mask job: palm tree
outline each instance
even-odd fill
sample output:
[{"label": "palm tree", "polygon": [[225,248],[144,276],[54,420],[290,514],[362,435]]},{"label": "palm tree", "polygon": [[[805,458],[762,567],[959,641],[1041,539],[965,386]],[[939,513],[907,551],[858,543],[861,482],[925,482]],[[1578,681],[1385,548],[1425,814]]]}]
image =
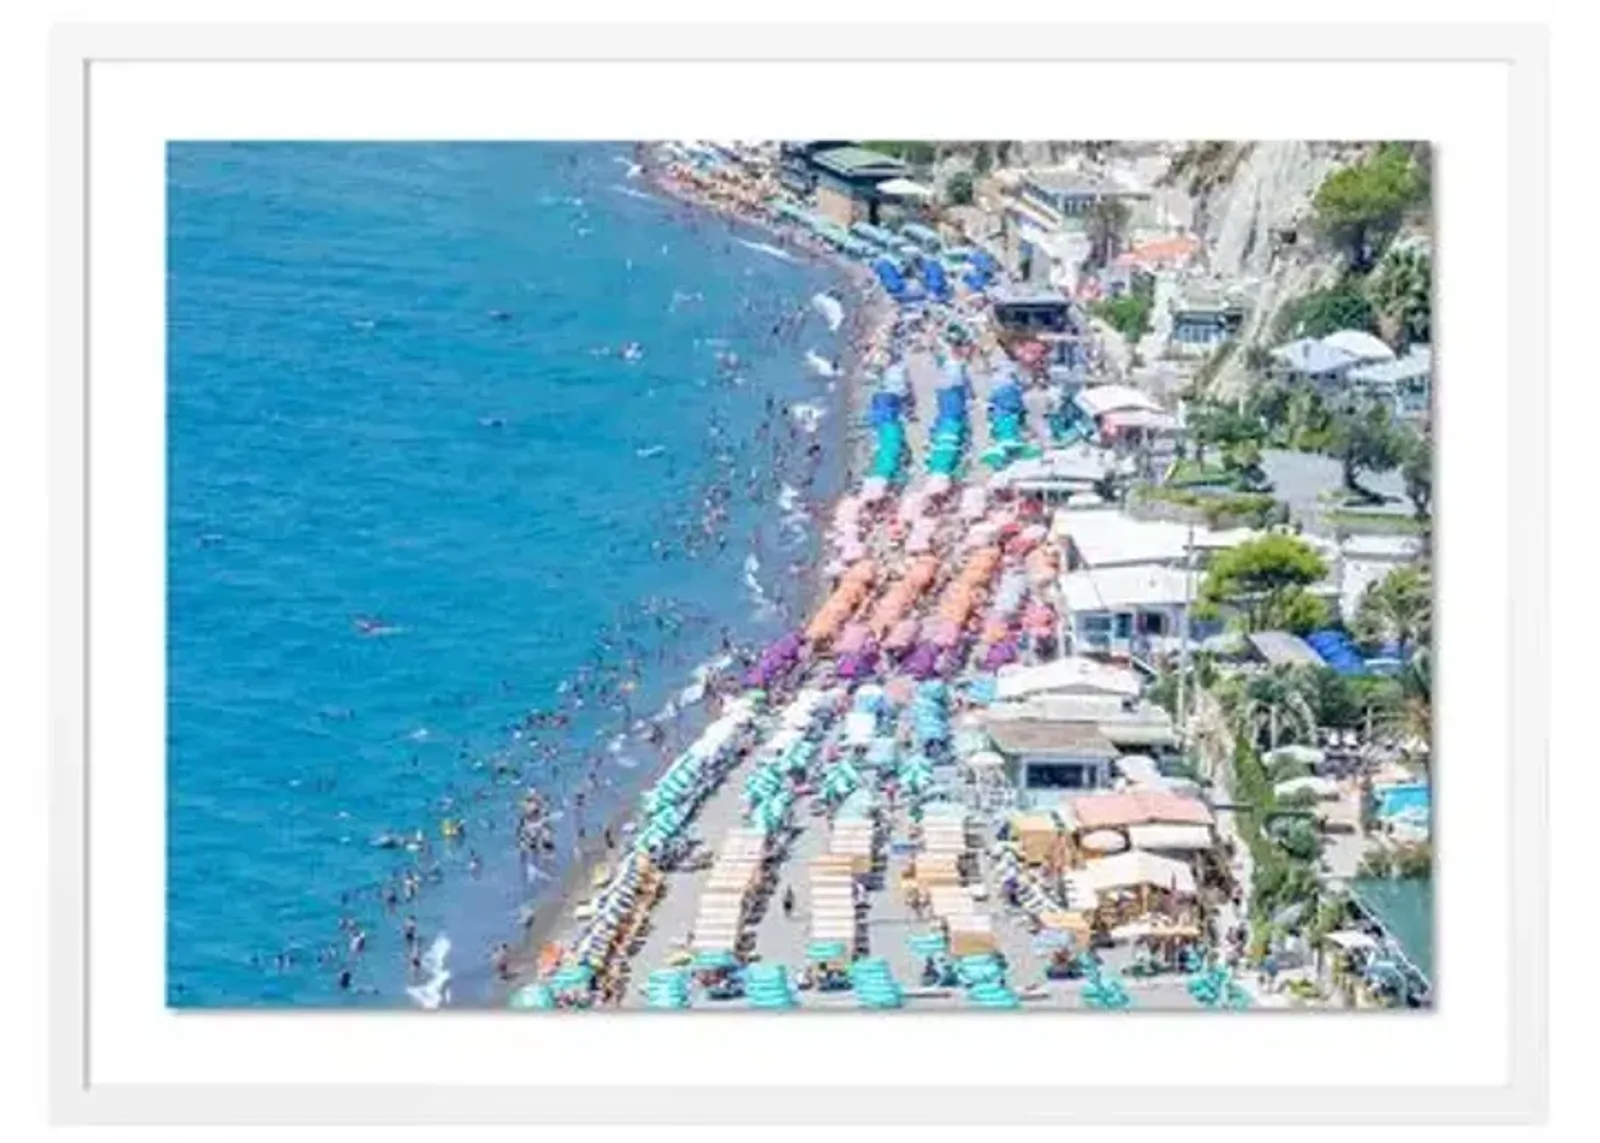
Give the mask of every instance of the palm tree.
[{"label": "palm tree", "polygon": [[[1400,701],[1388,714],[1384,726],[1385,731],[1401,741],[1407,753],[1418,755],[1423,765],[1431,769],[1432,717],[1431,694],[1431,653],[1424,644],[1417,652],[1399,676],[1400,690]],[[1414,751],[1412,743],[1421,743],[1424,749]]]},{"label": "palm tree", "polygon": [[1364,640],[1375,643],[1394,642],[1399,646],[1401,660],[1408,660],[1412,651],[1427,645],[1431,638],[1432,592],[1431,578],[1424,567],[1407,565],[1396,568],[1378,581],[1368,586],[1362,597],[1354,624],[1357,634]]},{"label": "palm tree", "polygon": [[1431,259],[1427,252],[1415,246],[1401,246],[1393,249],[1385,256],[1371,280],[1368,292],[1378,317],[1380,331],[1384,339],[1400,351],[1413,343],[1428,342],[1431,333]]},{"label": "palm tree", "polygon": [[1305,740],[1314,737],[1318,719],[1311,697],[1314,693],[1314,681],[1308,669],[1280,664],[1248,680],[1239,694],[1234,713],[1240,733],[1253,743],[1259,743],[1265,733],[1268,751],[1274,750],[1285,740]]}]

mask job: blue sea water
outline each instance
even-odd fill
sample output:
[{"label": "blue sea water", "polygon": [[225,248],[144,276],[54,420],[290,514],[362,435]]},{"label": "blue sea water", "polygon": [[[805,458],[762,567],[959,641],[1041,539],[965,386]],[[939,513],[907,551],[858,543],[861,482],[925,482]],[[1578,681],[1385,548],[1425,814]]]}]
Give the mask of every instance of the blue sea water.
[{"label": "blue sea water", "polygon": [[[456,1003],[488,995],[487,949],[515,937],[519,912],[550,879],[530,877],[515,853],[512,806],[528,784],[565,797],[594,758],[622,798],[656,761],[633,745],[608,753],[614,714],[579,715],[556,762],[542,767],[511,730],[529,710],[554,704],[558,684],[606,653],[596,642],[611,624],[647,649],[633,716],[650,714],[717,650],[722,626],[747,640],[774,635],[783,619],[754,598],[749,579],[777,597],[815,541],[778,502],[804,469],[791,447],[773,479],[768,408],[804,401],[841,414],[803,355],[841,348],[820,316],[781,320],[839,281],[830,268],[760,250],[762,236],[654,196],[627,172],[627,148],[614,144],[203,144],[174,144],[169,151],[168,1003],[177,1007],[408,1003],[399,919],[413,912],[425,945],[446,933]],[[707,482],[720,479],[736,489],[724,547],[662,558],[652,545],[696,528]],[[414,860],[429,870],[416,902],[386,912],[377,889]],[[431,839],[428,858],[372,845],[377,835],[421,830]],[[818,433],[827,451],[813,500],[839,481],[836,431]],[[446,845],[438,822],[463,818],[466,840]],[[360,925],[367,947],[353,956],[341,918]]]}]

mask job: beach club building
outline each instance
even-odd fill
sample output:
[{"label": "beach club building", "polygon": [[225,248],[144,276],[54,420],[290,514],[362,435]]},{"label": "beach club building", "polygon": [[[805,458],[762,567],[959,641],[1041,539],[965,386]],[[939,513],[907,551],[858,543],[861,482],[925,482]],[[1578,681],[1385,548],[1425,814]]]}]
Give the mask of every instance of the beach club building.
[{"label": "beach club building", "polygon": [[861,221],[876,225],[880,222],[880,207],[886,200],[879,187],[893,180],[904,180],[907,172],[906,164],[897,158],[857,146],[815,150],[805,160],[815,176],[814,195],[818,214],[846,228]]},{"label": "beach club building", "polygon": [[997,716],[992,710],[985,720],[985,728],[996,752],[1005,759],[1013,784],[1025,806],[1046,805],[1077,792],[1109,787],[1119,751],[1093,722],[1054,722],[1032,717]]},{"label": "beach club building", "polygon": [[814,156],[822,152],[839,149],[849,145],[847,141],[787,141],[780,144],[777,172],[779,184],[800,198],[809,198],[816,192],[819,176],[818,169],[812,160]]}]

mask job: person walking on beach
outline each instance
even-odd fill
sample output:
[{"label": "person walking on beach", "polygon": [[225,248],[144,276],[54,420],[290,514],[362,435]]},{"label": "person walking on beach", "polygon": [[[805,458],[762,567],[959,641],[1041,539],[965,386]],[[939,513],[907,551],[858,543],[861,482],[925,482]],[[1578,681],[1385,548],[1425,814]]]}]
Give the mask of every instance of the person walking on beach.
[{"label": "person walking on beach", "polygon": [[782,900],[782,907],[785,918],[788,919],[793,917],[795,902],[794,892],[792,886],[786,886]]}]

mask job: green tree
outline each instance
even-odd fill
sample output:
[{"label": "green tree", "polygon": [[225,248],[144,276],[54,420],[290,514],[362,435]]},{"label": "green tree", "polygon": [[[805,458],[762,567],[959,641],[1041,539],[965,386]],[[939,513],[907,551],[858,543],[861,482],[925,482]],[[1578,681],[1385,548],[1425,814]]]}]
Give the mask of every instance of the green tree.
[{"label": "green tree", "polygon": [[1429,521],[1431,514],[1432,486],[1432,442],[1427,434],[1412,431],[1402,434],[1400,469],[1406,493],[1413,503],[1414,516],[1420,522]]},{"label": "green tree", "polygon": [[945,195],[949,202],[956,205],[970,205],[974,197],[974,181],[972,173],[966,170],[956,170],[948,179],[945,185]]},{"label": "green tree", "polygon": [[1120,332],[1131,345],[1141,339],[1150,327],[1151,298],[1131,292],[1113,298],[1100,300],[1091,304],[1091,312]]},{"label": "green tree", "polygon": [[1361,472],[1380,473],[1392,470],[1401,464],[1403,443],[1387,408],[1377,403],[1364,408],[1353,407],[1342,410],[1334,415],[1332,421],[1332,450],[1341,462],[1343,485],[1350,493],[1370,502],[1380,501],[1381,497],[1360,485],[1358,478]]},{"label": "green tree", "polygon": [[1368,294],[1374,307],[1380,336],[1398,351],[1403,351],[1412,344],[1429,342],[1431,334],[1432,275],[1430,254],[1416,246],[1403,246],[1388,250],[1368,282]]},{"label": "green tree", "polygon": [[1230,606],[1241,610],[1248,630],[1263,630],[1282,620],[1308,597],[1304,589],[1327,575],[1327,566],[1316,550],[1300,539],[1286,535],[1267,535],[1220,552],[1213,560],[1200,590],[1201,601],[1214,607]]},{"label": "green tree", "polygon": [[1274,839],[1290,857],[1303,861],[1315,860],[1320,851],[1320,839],[1314,824],[1309,818],[1295,816],[1276,819],[1273,828]]},{"label": "green tree", "polygon": [[1401,689],[1398,680],[1381,677],[1352,677],[1341,675],[1329,668],[1321,667],[1314,670],[1314,702],[1319,726],[1344,730],[1369,730],[1375,725],[1386,725],[1401,703]]},{"label": "green tree", "polygon": [[1401,659],[1408,661],[1415,648],[1430,641],[1432,621],[1432,581],[1426,569],[1416,565],[1404,565],[1394,569],[1381,579],[1369,585],[1361,597],[1353,627],[1359,638],[1368,643],[1394,642],[1398,644]]},{"label": "green tree", "polygon": [[1352,329],[1375,334],[1379,330],[1378,313],[1370,297],[1356,282],[1347,279],[1331,287],[1312,291],[1285,304],[1274,320],[1273,333],[1275,341],[1281,342],[1299,338],[1320,338],[1341,330]]},{"label": "green tree", "polygon": [[1326,238],[1340,248],[1352,272],[1364,274],[1403,221],[1407,211],[1421,201],[1427,187],[1409,151],[1403,145],[1385,144],[1367,159],[1329,174],[1312,198],[1317,227]]},{"label": "green tree", "polygon": [[1129,206],[1119,198],[1110,197],[1101,199],[1092,206],[1089,214],[1087,231],[1091,242],[1090,264],[1102,267],[1109,264],[1120,250],[1131,215]]},{"label": "green tree", "polygon": [[1236,729],[1256,746],[1264,745],[1269,752],[1288,741],[1304,741],[1313,738],[1317,723],[1312,698],[1315,692],[1315,682],[1307,668],[1277,664],[1262,673],[1251,677],[1245,684],[1235,713]]},{"label": "green tree", "polygon": [[1430,749],[1420,755],[1419,760],[1430,769],[1434,761],[1431,754],[1432,727],[1431,678],[1431,648],[1424,644],[1418,648],[1398,678],[1399,700],[1385,712],[1380,724],[1383,730],[1405,742],[1417,742],[1428,745]]},{"label": "green tree", "polygon": [[1191,404],[1184,413],[1189,436],[1195,447],[1196,464],[1203,468],[1205,446],[1214,444],[1225,453],[1249,445],[1259,446],[1265,440],[1265,429],[1260,419],[1233,406],[1210,401],[1199,401]]},{"label": "green tree", "polygon": [[974,173],[980,176],[989,172],[995,166],[996,145],[986,141],[980,141],[975,144],[972,160]]}]

